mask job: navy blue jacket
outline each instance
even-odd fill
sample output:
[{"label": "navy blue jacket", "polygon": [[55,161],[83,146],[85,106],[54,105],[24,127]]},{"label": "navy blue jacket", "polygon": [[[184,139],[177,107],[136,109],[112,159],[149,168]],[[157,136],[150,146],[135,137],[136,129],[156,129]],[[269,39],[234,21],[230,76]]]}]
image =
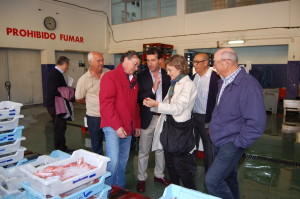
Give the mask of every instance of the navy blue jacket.
[{"label": "navy blue jacket", "polygon": [[[233,142],[236,147],[247,148],[255,142],[264,132],[266,123],[266,113],[264,103],[262,88],[258,81],[253,77],[246,73],[245,69],[241,67],[241,70],[234,79],[224,90],[221,96],[219,103],[215,108],[212,114],[212,118],[209,126],[210,132],[210,137],[214,145],[218,147],[229,142]],[[219,79],[219,90],[221,87],[223,81]]]}]

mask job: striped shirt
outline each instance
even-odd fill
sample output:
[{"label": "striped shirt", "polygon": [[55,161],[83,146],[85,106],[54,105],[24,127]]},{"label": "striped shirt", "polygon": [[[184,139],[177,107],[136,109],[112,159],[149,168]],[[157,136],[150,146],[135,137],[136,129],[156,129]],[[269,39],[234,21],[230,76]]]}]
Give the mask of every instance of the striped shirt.
[{"label": "striped shirt", "polygon": [[209,87],[212,70],[213,69],[209,68],[206,73],[202,76],[201,76],[197,73],[193,81],[197,89],[197,94],[195,102],[193,109],[193,113],[204,114],[206,114],[206,110],[208,97]]},{"label": "striped shirt", "polygon": [[241,69],[241,68],[240,66],[237,70],[227,77],[225,78],[221,78],[223,82],[222,86],[220,90],[217,102],[217,106],[218,105],[222,94],[227,85],[229,85],[235,78],[240,71]]}]

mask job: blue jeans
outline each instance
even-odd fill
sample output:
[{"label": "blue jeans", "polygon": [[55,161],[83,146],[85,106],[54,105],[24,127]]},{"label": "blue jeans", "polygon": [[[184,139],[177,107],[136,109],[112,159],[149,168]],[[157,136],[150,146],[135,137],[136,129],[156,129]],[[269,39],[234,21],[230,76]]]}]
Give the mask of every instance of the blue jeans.
[{"label": "blue jeans", "polygon": [[240,199],[239,192],[239,187],[237,177],[238,164],[240,159],[244,153],[245,149],[236,147],[233,142],[229,142],[219,147],[213,146],[214,160],[206,175],[205,180],[206,186],[209,194],[219,197],[223,199]]},{"label": "blue jeans", "polygon": [[103,155],[103,137],[104,137],[102,129],[100,129],[100,127],[101,117],[94,117],[86,115],[87,119],[88,129],[90,133],[91,137],[91,141],[92,151],[101,155]]},{"label": "blue jeans", "polygon": [[109,127],[104,127],[103,130],[105,135],[106,145],[106,156],[110,158],[112,160],[108,163],[107,167],[107,171],[111,172],[111,176],[107,178],[106,179],[105,184],[110,185],[108,186],[116,185],[122,187],[124,187],[126,183],[126,179],[125,174],[127,163],[129,156],[131,142],[132,136],[128,136],[125,138],[119,138],[116,133],[116,132],[113,128]]}]

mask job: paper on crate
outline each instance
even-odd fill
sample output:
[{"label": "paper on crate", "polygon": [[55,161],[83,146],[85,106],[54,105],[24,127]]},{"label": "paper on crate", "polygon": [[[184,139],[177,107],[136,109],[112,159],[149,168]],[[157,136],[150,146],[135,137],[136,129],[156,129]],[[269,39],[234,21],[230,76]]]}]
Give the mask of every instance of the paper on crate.
[{"label": "paper on crate", "polygon": [[[23,165],[25,166],[19,169],[26,174],[29,178],[30,185],[36,190],[45,195],[50,195],[55,196],[68,191],[86,183],[96,179],[100,177],[106,173],[107,164],[110,160],[110,158],[96,154],[96,153],[91,152],[81,149],[80,149],[73,152],[72,156],[63,160],[43,166],[37,169],[30,165]],[[74,162],[83,157],[85,162],[97,168],[80,174],[63,181],[60,180],[59,177],[55,177],[51,178],[43,179],[33,174],[37,172],[38,169],[42,171],[45,167],[52,166],[59,166],[66,165],[70,163]]]}]

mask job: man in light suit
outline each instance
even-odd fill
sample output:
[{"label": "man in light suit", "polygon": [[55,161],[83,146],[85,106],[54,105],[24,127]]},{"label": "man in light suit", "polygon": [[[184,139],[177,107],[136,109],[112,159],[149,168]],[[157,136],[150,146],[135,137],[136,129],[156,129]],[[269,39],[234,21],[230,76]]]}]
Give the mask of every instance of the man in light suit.
[{"label": "man in light suit", "polygon": [[[140,112],[141,118],[141,132],[139,144],[138,165],[138,176],[137,191],[141,192],[145,192],[145,180],[147,179],[147,175],[146,171],[148,164],[150,149],[152,144],[154,133],[155,128],[160,114],[151,112],[150,109],[142,104],[145,98],[151,98],[156,100],[162,102],[168,91],[170,84],[170,79],[165,70],[160,68],[160,63],[162,59],[162,54],[160,50],[156,48],[150,48],[147,52],[146,56],[148,69],[140,73],[137,78],[139,86],[139,93],[138,98],[141,108]],[[169,185],[169,181],[164,178],[164,170],[165,166],[164,151],[162,150],[155,150],[155,158],[154,181],[160,182],[166,186]]]},{"label": "man in light suit", "polygon": [[211,115],[216,102],[216,98],[218,91],[218,81],[220,78],[209,66],[209,58],[208,54],[204,53],[199,53],[194,57],[194,61],[193,61],[196,73],[192,78],[195,85],[197,89],[197,95],[195,103],[193,110],[193,119],[194,129],[196,140],[197,150],[199,147],[200,136],[203,144],[204,152],[204,167],[206,172],[207,172],[213,160],[212,144],[209,136],[208,129],[208,125],[211,119]]}]

